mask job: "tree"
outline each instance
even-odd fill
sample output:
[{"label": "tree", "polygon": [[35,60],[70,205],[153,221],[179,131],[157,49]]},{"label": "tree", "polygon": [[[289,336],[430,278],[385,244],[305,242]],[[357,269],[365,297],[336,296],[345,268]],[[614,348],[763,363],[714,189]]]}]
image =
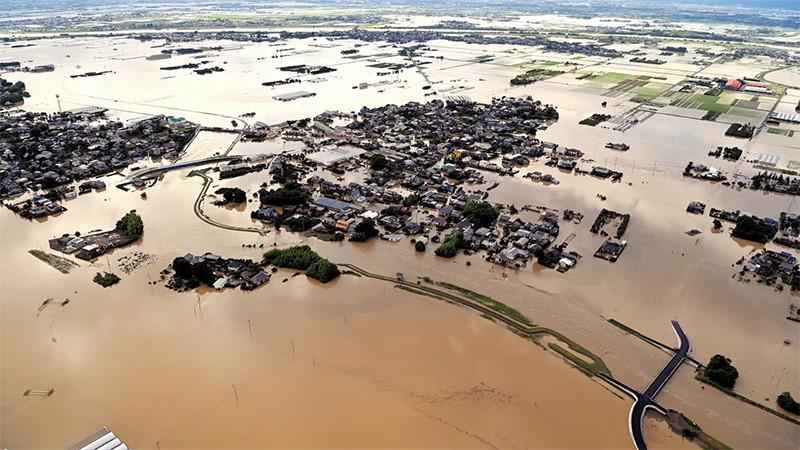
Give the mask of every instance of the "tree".
[{"label": "tree", "polygon": [[426,250],[426,246],[423,242],[419,241],[418,240],[415,244],[415,250],[418,252],[425,252]]},{"label": "tree", "polygon": [[177,277],[183,279],[188,279],[192,278],[193,274],[192,267],[191,263],[183,257],[178,257],[173,260],[172,266],[175,272]]},{"label": "tree", "polygon": [[135,211],[131,211],[124,216],[117,222],[116,227],[117,230],[124,231],[129,238],[137,238],[143,234],[143,222],[140,216]]},{"label": "tree", "polygon": [[263,189],[259,191],[261,204],[280,206],[293,205],[299,205],[307,203],[311,198],[310,193],[303,188],[298,182],[288,182],[282,188],[270,190]]},{"label": "tree", "polygon": [[466,204],[462,214],[473,224],[480,227],[488,227],[496,220],[500,213],[490,203],[483,201],[471,201]]},{"label": "tree", "polygon": [[420,198],[418,194],[414,194],[412,193],[405,197],[402,202],[403,206],[410,207],[418,203],[419,199]]},{"label": "tree", "polygon": [[312,264],[306,271],[306,276],[316,279],[322,283],[326,283],[336,278],[341,274],[337,266],[326,259],[322,258]]},{"label": "tree", "polygon": [[379,153],[372,154],[369,159],[370,161],[370,168],[373,170],[381,170],[385,168],[388,164],[387,158],[383,155]]},{"label": "tree", "polygon": [[713,228],[716,230],[718,230],[722,228],[722,224],[720,220],[716,219],[714,219],[713,224]]},{"label": "tree", "polygon": [[778,396],[777,401],[778,406],[787,411],[793,414],[800,414],[800,403],[794,400],[790,392],[786,391],[788,392],[784,392]]},{"label": "tree", "polygon": [[450,235],[445,239],[435,251],[436,255],[441,257],[450,258],[454,257],[457,253],[457,251],[461,243],[461,237],[458,235]]},{"label": "tree", "polygon": [[723,355],[717,354],[712,357],[706,368],[705,374],[710,380],[727,389],[732,389],[739,376],[738,370],[733,366],[731,364],[731,360]]},{"label": "tree", "polygon": [[368,218],[363,220],[363,221],[356,225],[355,230],[356,233],[361,233],[368,239],[379,235],[379,230],[376,228],[374,220]]},{"label": "tree", "polygon": [[192,265],[192,276],[201,282],[208,286],[212,286],[216,282],[217,278],[213,271],[205,261]]}]

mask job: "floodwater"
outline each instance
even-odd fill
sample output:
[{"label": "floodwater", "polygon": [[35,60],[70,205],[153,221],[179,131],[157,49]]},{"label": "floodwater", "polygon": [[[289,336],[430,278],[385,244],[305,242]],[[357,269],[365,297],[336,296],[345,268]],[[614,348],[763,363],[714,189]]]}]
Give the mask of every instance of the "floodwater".
[{"label": "floodwater", "polygon": [[[132,447],[193,448],[326,447],[484,448],[489,447],[570,447],[624,448],[630,445],[625,419],[630,403],[528,341],[469,311],[394,289],[392,285],[350,275],[324,286],[279,271],[268,284],[253,292],[176,293],[147,283],[179,252],[212,250],[222,254],[256,257],[259,251],[240,249],[236,235],[194,223],[194,216],[180,211],[200,189],[194,180],[171,174],[142,201],[133,193],[90,194],[69,204],[69,213],[42,223],[29,223],[2,211],[2,353],[2,442],[9,448],[60,448],[102,426],[109,426]],[[102,218],[123,213],[123,207],[137,207],[147,228],[142,242],[64,275],[24,253],[55,233],[112,226]],[[138,269],[113,288],[104,289],[91,282],[94,272],[116,266],[116,259],[135,251],[153,254],[157,262]],[[56,389],[51,398],[25,397],[21,394],[27,389]],[[572,433],[574,424],[592,422],[593,432]],[[39,313],[37,309],[48,296],[57,300]],[[606,412],[596,419],[595,407]],[[107,211],[92,214],[106,204]]]},{"label": "floodwater", "polygon": [[[194,217],[192,206],[203,182],[187,170],[172,172],[148,192],[148,199],[112,188],[65,202],[68,212],[39,224],[0,211],[0,301],[2,445],[9,447],[62,447],[105,425],[135,447],[318,447],[630,447],[626,421],[629,403],[546,352],[466,310],[394,290],[390,285],[347,276],[325,287],[282,273],[256,292],[203,292],[180,294],[146,284],[177,255],[210,251],[232,257],[259,258],[266,247],[306,243],[335,262],[350,262],[377,273],[405,272],[407,280],[426,275],[485,293],[518,308],[537,324],[555,328],[604,358],[616,378],[643,390],[669,357],[606,323],[612,317],[667,344],[675,342],[668,320],[679,319],[691,341],[695,358],[705,361],[717,352],[730,356],[741,374],[736,390],[771,407],[778,393],[789,390],[798,396],[797,325],[783,318],[795,298],[760,285],[735,282],[733,262],[759,247],[711,231],[711,219],[684,213],[688,201],[699,200],[717,208],[777,217],[780,211],[800,212],[796,199],[683,179],[679,174],[689,159],[733,171],[736,166],[704,156],[713,145],[743,145],[722,136],[724,125],[658,115],[624,133],[577,125],[577,121],[599,111],[602,91],[573,85],[569,75],[513,90],[506,83],[519,70],[510,66],[470,64],[480,46],[461,45],[459,61],[433,61],[426,70],[432,82],[473,88],[456,94],[487,102],[494,95],[532,95],[558,107],[562,118],[539,137],[583,150],[595,163],[625,172],[622,184],[565,174],[536,162],[527,169],[553,173],[563,183],[549,187],[519,178],[485,176],[502,184],[489,195],[490,201],[576,210],[587,216],[580,225],[564,224],[562,235],[577,234],[569,248],[585,256],[568,274],[530,268],[506,273],[474,256],[444,260],[415,252],[409,242],[327,243],[288,232],[236,233],[208,226]],[[202,77],[185,71],[158,71],[158,67],[195,61],[187,56],[147,62],[153,43],[79,38],[41,41],[34,47],[9,50],[8,57],[58,67],[52,74],[4,74],[10,80],[24,79],[33,95],[25,108],[54,111],[58,93],[64,108],[93,105],[109,107],[120,121],[163,112],[207,125],[227,127],[246,111],[267,124],[314,115],[327,109],[347,110],[424,99],[424,78],[408,68],[390,86],[351,90],[352,84],[384,80],[362,60],[341,59],[339,52],[351,43],[332,48],[312,47],[322,42],[306,41],[286,45],[309,53],[270,59],[279,47],[248,45],[207,58],[227,71]],[[715,437],[736,448],[797,448],[798,427],[699,384],[683,366],[658,397],[660,404],[681,411]],[[118,217],[134,207],[144,217],[146,231],[143,241],[65,276],[25,253],[62,233],[112,227]],[[591,223],[603,207],[632,215],[627,249],[616,264],[590,257],[603,240],[588,233]],[[106,290],[90,282],[93,275],[133,251],[152,253],[157,262],[125,276],[119,285]],[[267,89],[259,83],[289,76],[274,67],[291,64],[338,64],[325,81]],[[202,158],[227,148],[234,135],[208,133],[191,145],[190,154]],[[215,221],[253,227],[248,211],[214,207],[207,198],[203,208]],[[231,154],[271,153],[283,149],[281,141],[237,144]],[[211,184],[242,187],[252,195],[268,175],[264,172]],[[654,448],[679,446],[663,426],[646,427]],[[317,97],[284,103],[271,100],[272,95],[301,89],[319,92]],[[632,149],[623,154],[602,148],[606,141],[627,141]],[[25,389],[55,388],[50,398],[22,397]],[[91,70],[115,70],[101,77],[71,79],[68,75]],[[361,48],[362,54],[397,53],[374,43]],[[64,307],[50,304],[37,316],[37,308],[48,298],[71,301]],[[607,111],[621,114],[631,103],[616,98]],[[746,147],[748,153],[761,149],[764,133]],[[509,64],[532,58],[533,53],[508,56]],[[347,173],[345,182],[362,180],[363,174]],[[694,227],[704,232],[692,238],[683,233]],[[481,52],[510,51],[498,45]],[[378,59],[400,63],[399,56]]]}]

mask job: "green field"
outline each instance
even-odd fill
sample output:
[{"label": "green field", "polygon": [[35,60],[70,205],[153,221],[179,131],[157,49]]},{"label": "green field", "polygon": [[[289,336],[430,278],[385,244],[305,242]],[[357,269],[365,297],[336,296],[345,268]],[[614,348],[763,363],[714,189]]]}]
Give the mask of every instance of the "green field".
[{"label": "green field", "polygon": [[658,95],[669,87],[669,85],[657,83],[648,83],[647,85],[639,87],[634,88],[630,91],[642,96],[647,97],[654,97]]},{"label": "green field", "polygon": [[591,77],[589,80],[592,82],[601,83],[618,83],[634,76],[633,75],[621,73],[610,72],[600,75]]}]

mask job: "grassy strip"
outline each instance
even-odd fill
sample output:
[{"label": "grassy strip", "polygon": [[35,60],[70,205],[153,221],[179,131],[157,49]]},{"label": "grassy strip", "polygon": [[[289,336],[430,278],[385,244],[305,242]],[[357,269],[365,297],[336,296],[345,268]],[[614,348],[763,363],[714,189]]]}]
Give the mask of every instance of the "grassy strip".
[{"label": "grassy strip", "polygon": [[[593,361],[589,369],[595,374],[604,373],[611,375],[611,371],[610,370],[601,358],[562,334],[561,333],[551,329],[542,327],[537,327],[535,333],[541,333],[548,334],[567,344],[568,348],[573,351],[589,358]],[[585,361],[581,360],[585,364],[589,364]]]},{"label": "grassy strip", "polygon": [[731,450],[731,447],[718,440],[707,433],[696,423],[681,413],[671,410],[667,415],[667,422],[673,432],[695,443],[703,449],[718,450]]},{"label": "grassy strip", "polygon": [[473,300],[484,305],[521,323],[529,326],[533,326],[533,323],[524,315],[516,309],[482,294],[477,293],[461,287],[444,282],[437,282],[435,284],[460,293],[471,300]]},{"label": "grassy strip", "polygon": [[395,288],[415,294],[431,298],[448,302],[449,303],[453,303],[448,300],[442,297],[432,294],[428,292],[417,289],[403,285],[395,284],[394,286]]},{"label": "grassy strip", "polygon": [[776,416],[796,424],[800,426],[800,420],[796,419],[748,398],[741,395],[732,390],[723,387],[709,379],[707,376],[701,373],[696,373],[695,379],[718,389],[726,394],[735,398],[772,414]]},{"label": "grassy strip", "polygon": [[29,250],[30,254],[65,274],[67,274],[73,269],[80,265],[68,259],[49,253],[39,250]]},{"label": "grassy strip", "polygon": [[579,357],[576,356],[572,353],[555,343],[549,343],[548,346],[549,348],[575,364],[578,369],[585,374],[590,377],[594,376],[594,369],[593,365],[588,363]]}]

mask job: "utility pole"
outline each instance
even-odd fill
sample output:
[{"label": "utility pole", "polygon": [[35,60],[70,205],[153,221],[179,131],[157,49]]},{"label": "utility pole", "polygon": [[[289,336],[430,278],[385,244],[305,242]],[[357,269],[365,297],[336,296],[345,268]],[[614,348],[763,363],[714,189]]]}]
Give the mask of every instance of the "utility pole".
[{"label": "utility pole", "polygon": [[60,101],[60,95],[58,94],[55,95],[57,102],[58,106],[58,110],[60,114],[62,111],[62,109]]}]

